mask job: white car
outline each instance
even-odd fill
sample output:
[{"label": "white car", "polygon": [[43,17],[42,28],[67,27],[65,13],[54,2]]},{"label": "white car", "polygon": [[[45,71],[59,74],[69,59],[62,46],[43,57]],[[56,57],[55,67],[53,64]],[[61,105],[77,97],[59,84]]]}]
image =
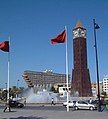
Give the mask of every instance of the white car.
[{"label": "white car", "polygon": [[[73,107],[73,103],[74,105],[73,101],[71,102],[70,100],[68,103],[69,107]],[[67,102],[65,102],[64,101],[63,106],[67,106]]]},{"label": "white car", "polygon": [[79,101],[77,102],[76,103],[75,107],[76,111],[78,109],[84,109],[95,110],[96,108],[96,106],[92,104],[88,104],[90,103],[83,101]]},{"label": "white car", "polygon": [[[74,107],[75,110],[81,109],[85,109],[94,110],[96,109],[96,106],[92,104],[87,103],[89,102],[81,101],[74,101],[70,102],[70,100],[68,104],[70,108],[71,107]],[[67,106],[67,102],[66,102],[62,104],[65,106]]]}]

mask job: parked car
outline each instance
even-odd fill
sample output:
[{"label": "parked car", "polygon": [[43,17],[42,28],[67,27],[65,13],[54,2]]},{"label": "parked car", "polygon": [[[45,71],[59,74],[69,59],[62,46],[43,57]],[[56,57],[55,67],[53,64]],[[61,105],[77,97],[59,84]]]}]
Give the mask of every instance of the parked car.
[{"label": "parked car", "polygon": [[[94,110],[98,107],[85,101],[73,101],[68,103],[69,105],[69,107],[74,107],[75,110],[81,109],[85,109]],[[62,104],[65,106],[67,106],[67,102],[66,102]]]},{"label": "parked car", "polygon": [[79,109],[86,109],[93,110],[97,109],[97,106],[94,105],[84,101],[80,101],[76,102],[75,110],[76,108],[76,110]]},{"label": "parked car", "polygon": [[[68,103],[69,107],[73,107],[73,101],[71,102],[70,100]],[[67,102],[65,102],[64,101],[63,106],[67,106]]]},{"label": "parked car", "polygon": [[10,100],[9,103],[10,107],[13,107],[20,108],[24,107],[24,104],[17,101]]}]

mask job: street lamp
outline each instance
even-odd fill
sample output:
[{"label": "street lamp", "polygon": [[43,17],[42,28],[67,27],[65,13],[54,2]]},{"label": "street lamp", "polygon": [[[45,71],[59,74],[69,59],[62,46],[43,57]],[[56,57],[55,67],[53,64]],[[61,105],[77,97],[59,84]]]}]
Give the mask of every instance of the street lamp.
[{"label": "street lamp", "polygon": [[98,99],[99,103],[98,101],[98,107],[99,105],[98,111],[101,111],[101,105],[100,94],[99,81],[99,75],[98,62],[98,55],[97,48],[96,35],[96,29],[97,29],[101,28],[99,26],[95,21],[95,19],[93,19],[94,29],[94,37],[95,43],[94,41],[95,44],[94,45],[96,58],[96,63],[97,77],[97,82],[98,88],[98,92],[97,97],[98,95]]},{"label": "street lamp", "polygon": [[17,81],[17,90],[19,87],[19,78]]},{"label": "street lamp", "polygon": [[17,81],[17,92],[16,96],[18,99],[18,94],[19,82],[19,78]]},{"label": "street lamp", "polygon": [[6,90],[6,102],[8,98],[8,94],[7,83],[5,83],[6,87],[5,86]]},{"label": "street lamp", "polygon": [[7,83],[5,83],[6,87],[5,87],[7,91]]}]

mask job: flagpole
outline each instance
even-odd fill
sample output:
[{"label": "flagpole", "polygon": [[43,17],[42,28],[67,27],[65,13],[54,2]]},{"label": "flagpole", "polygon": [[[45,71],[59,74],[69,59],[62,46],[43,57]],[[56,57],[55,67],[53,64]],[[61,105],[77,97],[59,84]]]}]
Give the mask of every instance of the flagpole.
[{"label": "flagpole", "polygon": [[98,56],[97,47],[96,34],[96,29],[98,29],[100,27],[95,25],[97,25],[95,21],[95,19],[93,19],[94,29],[94,36],[95,44],[94,45],[96,58],[96,68],[97,76],[97,80],[98,92],[97,97],[98,95],[98,102],[99,100],[98,105],[98,110],[100,113],[101,109],[101,105],[100,94],[99,81],[99,74],[98,61]]},{"label": "flagpole", "polygon": [[67,27],[65,25],[66,35],[66,78],[67,90],[67,113],[69,110],[69,92],[68,79],[68,59],[67,46]]},{"label": "flagpole", "polygon": [[[10,80],[10,50],[8,53],[8,75],[7,88],[7,104],[9,100],[10,99],[9,94]],[[9,47],[10,45],[10,35],[8,39],[9,39]]]}]

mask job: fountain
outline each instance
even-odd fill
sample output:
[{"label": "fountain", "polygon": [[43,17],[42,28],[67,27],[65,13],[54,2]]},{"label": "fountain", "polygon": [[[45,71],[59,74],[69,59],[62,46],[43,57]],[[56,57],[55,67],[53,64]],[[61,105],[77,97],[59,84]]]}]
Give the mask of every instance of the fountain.
[{"label": "fountain", "polygon": [[[18,97],[21,97],[19,101],[24,102],[26,98],[26,103],[51,103],[52,97],[54,101],[54,103],[62,103],[66,101],[67,99],[67,93],[65,92],[66,93],[62,96],[61,97],[58,93],[54,93],[50,91],[45,90],[45,89],[35,92],[35,89],[33,88],[28,88]],[[79,98],[78,92],[76,92],[74,96],[70,95],[69,94],[69,99],[70,101],[74,100],[78,100]]]},{"label": "fountain", "polygon": [[44,89],[41,91],[36,92],[38,93],[34,93],[34,88],[30,88],[28,89],[26,90],[28,91],[23,92],[22,96],[23,98],[21,99],[26,99],[26,103],[51,103],[51,99],[53,98],[55,103],[59,102],[58,101],[58,94],[48,91]]}]

